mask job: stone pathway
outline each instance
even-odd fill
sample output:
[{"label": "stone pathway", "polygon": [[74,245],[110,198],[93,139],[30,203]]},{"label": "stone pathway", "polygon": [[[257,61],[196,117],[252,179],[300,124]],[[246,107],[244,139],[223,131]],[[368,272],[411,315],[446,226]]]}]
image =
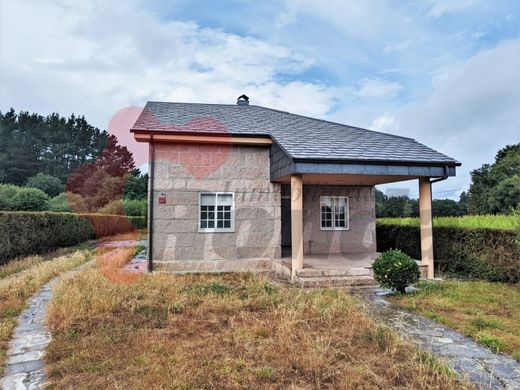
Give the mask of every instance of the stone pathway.
[{"label": "stone pathway", "polygon": [[134,246],[138,245],[145,248],[140,252],[127,264],[123,268],[126,272],[137,273],[146,273],[148,269],[148,240],[141,240],[137,241],[131,240],[123,240],[121,241],[106,241],[99,244],[99,246],[104,247],[113,247],[122,248]]},{"label": "stone pathway", "polygon": [[[55,278],[43,286],[27,303],[27,308],[19,315],[18,324],[13,333],[7,354],[8,361],[1,384],[2,390],[25,390],[42,389],[46,379],[44,369],[43,357],[45,349],[50,342],[51,336],[46,327],[45,321],[48,305],[52,297],[52,288],[58,283],[73,276],[89,265],[94,264],[93,260]],[[147,240],[137,242],[137,244],[146,248],[138,254],[123,269],[128,272],[147,272]],[[136,241],[106,241],[99,246],[105,246],[122,248],[136,245]]]},{"label": "stone pathway", "polygon": [[446,364],[463,378],[472,383],[479,389],[520,389],[520,364],[514,359],[502,354],[496,354],[465,336],[424,317],[408,312],[400,310],[394,305],[385,300],[383,296],[388,295],[389,290],[376,289],[367,293],[370,303],[369,310],[384,323],[398,331],[403,337],[411,341],[422,349],[428,351],[441,358]]},{"label": "stone pathway", "polygon": [[42,389],[45,381],[45,376],[43,359],[44,351],[52,338],[46,327],[45,321],[48,305],[51,299],[53,286],[59,282],[71,277],[94,262],[90,261],[75,269],[53,279],[42,287],[27,303],[27,307],[18,318],[18,324],[12,336],[7,354],[8,361],[1,384],[3,390],[25,390]]},{"label": "stone pathway", "polygon": [[139,241],[139,245],[145,248],[140,252],[127,264],[123,268],[126,272],[137,273],[144,273],[148,272],[148,254],[147,241]]}]

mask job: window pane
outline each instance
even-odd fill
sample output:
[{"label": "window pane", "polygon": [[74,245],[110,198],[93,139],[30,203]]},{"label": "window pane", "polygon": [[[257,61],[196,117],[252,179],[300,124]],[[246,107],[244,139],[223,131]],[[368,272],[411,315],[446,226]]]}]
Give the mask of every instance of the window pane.
[{"label": "window pane", "polygon": [[201,205],[204,206],[214,206],[215,204],[216,198],[214,194],[202,194],[201,197]]},{"label": "window pane", "polygon": [[232,206],[232,195],[230,194],[219,194],[217,203],[220,205]]},{"label": "window pane", "polygon": [[214,222],[213,220],[209,220],[207,223],[207,227],[210,228],[214,228]]},{"label": "window pane", "polygon": [[203,229],[207,228],[207,221],[201,221],[201,226],[199,226]]},{"label": "window pane", "polygon": [[217,228],[223,228],[223,221],[219,220],[217,222]]},{"label": "window pane", "polygon": [[227,220],[225,221],[224,222],[224,228],[231,228],[231,221]]},{"label": "window pane", "polygon": [[332,205],[332,199],[329,197],[321,197],[320,200],[321,205],[324,206],[331,207]]}]

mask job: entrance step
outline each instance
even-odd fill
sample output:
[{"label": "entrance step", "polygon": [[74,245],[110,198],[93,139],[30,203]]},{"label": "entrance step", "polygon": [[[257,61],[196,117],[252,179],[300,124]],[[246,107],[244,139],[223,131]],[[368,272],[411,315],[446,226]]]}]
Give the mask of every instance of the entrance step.
[{"label": "entrance step", "polygon": [[335,269],[322,269],[304,268],[296,271],[296,275],[301,278],[331,277],[357,277],[366,276],[373,277],[373,270],[369,267],[347,267],[349,268]]},{"label": "entrance step", "polygon": [[371,275],[360,275],[358,276],[336,276],[298,277],[298,283],[303,287],[353,287],[360,288],[373,287],[377,286],[375,281]]}]

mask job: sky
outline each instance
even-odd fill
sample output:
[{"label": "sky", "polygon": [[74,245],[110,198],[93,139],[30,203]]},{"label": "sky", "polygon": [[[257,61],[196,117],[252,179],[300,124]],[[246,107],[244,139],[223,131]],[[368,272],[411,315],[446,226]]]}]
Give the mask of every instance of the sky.
[{"label": "sky", "polygon": [[[255,2],[239,1],[166,1],[0,0],[0,110],[15,109],[47,114],[55,111],[67,117],[72,113],[83,115],[95,126],[106,129],[114,116],[132,107],[141,107],[149,100],[187,102],[232,103],[244,92],[250,97],[251,103],[413,138],[460,161],[457,177],[434,184],[434,198],[455,198],[470,185],[470,171],[493,161],[496,152],[505,145],[520,142],[520,3],[516,0],[460,0],[302,1],[286,0]],[[417,197],[417,181],[390,184],[381,188],[407,189],[412,197]]]}]

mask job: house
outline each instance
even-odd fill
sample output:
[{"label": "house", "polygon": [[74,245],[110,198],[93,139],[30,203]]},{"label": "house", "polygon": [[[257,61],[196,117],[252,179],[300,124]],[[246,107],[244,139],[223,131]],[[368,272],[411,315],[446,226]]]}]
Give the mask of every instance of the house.
[{"label": "house", "polygon": [[333,275],[350,276],[340,270],[366,268],[377,257],[375,221],[375,185],[413,179],[419,183],[422,262],[429,278],[433,277],[432,219],[431,210],[431,184],[455,175],[459,162],[410,138],[378,132],[249,104],[249,99],[243,94],[236,104],[209,104],[148,102],[131,130],[136,140],[149,143],[150,194],[149,227],[149,269],[178,272],[259,271],[275,269],[295,278],[305,275],[313,276]]}]

